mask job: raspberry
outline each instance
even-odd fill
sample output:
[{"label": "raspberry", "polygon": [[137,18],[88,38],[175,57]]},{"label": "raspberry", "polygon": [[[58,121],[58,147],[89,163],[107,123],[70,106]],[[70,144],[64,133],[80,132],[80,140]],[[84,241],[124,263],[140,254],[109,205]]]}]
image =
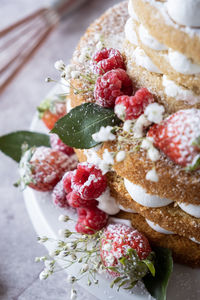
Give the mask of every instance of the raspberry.
[{"label": "raspberry", "polygon": [[70,156],[70,155],[74,154],[74,152],[73,148],[72,148],[65,144],[59,139],[58,135],[54,134],[51,134],[50,136],[50,140],[51,148],[57,150],[58,150]]},{"label": "raspberry", "polygon": [[79,164],[78,164],[77,168],[74,172],[71,181],[71,186],[74,192],[76,192],[82,199],[89,200],[95,199],[99,197],[105,190],[107,186],[107,183],[106,176],[101,173],[103,172],[94,165],[87,163],[81,163]]},{"label": "raspberry", "polygon": [[103,49],[99,51],[94,55],[93,60],[93,68],[95,73],[101,75],[111,70],[120,68],[122,69],[126,69],[121,53],[117,50],[112,48],[108,49],[104,48]]},{"label": "raspberry", "polygon": [[[103,263],[106,267],[111,267],[119,265],[119,259],[123,257],[127,257],[127,250],[131,248],[136,250],[138,256],[140,260],[146,259],[151,252],[151,248],[147,239],[144,235],[140,233],[136,230],[132,228],[122,224],[112,224],[108,225],[103,234],[103,237],[101,241],[101,246],[100,251],[101,259]],[[109,271],[109,268],[108,270],[112,275],[116,276],[120,275],[118,273]],[[137,270],[138,273],[141,270]]]},{"label": "raspberry", "polygon": [[108,215],[104,212],[100,210],[96,207],[92,207],[94,208],[79,208],[77,209],[78,213],[78,220],[76,226],[76,231],[83,234],[94,234],[95,232],[96,231],[101,230],[107,223],[108,219]]},{"label": "raspberry", "polygon": [[127,74],[123,69],[117,69],[108,72],[102,76],[97,79],[95,86],[94,92],[94,96],[98,105],[109,108],[114,107],[115,101],[118,96],[125,95],[131,95],[133,91],[132,82],[128,75]]},{"label": "raspberry", "polygon": [[153,137],[155,147],[159,148],[160,150],[174,162],[184,167],[188,167],[190,170],[194,170],[200,168],[200,142],[199,138],[200,134],[200,109],[189,109],[187,110],[181,110],[173,114],[167,118],[159,124],[153,125],[148,132],[148,137]]},{"label": "raspberry", "polygon": [[116,99],[115,104],[115,109],[114,107],[115,112],[120,119],[124,120],[131,120],[136,119],[141,115],[143,114],[146,107],[150,104],[154,102],[154,100],[153,96],[146,88],[142,88],[137,91],[134,96],[128,97],[130,96],[120,96]]},{"label": "raspberry", "polygon": [[63,187],[63,183],[62,180],[57,183],[57,184],[54,188],[52,194],[53,203],[58,206],[64,208],[64,207],[68,207],[67,201],[66,198],[66,193]]},{"label": "raspberry", "polygon": [[67,172],[65,175],[64,175],[62,180],[63,182],[63,187],[65,191],[67,194],[72,192],[71,181],[72,177],[74,172],[72,171]]},{"label": "raspberry", "polygon": [[67,195],[67,201],[69,205],[70,206],[74,208],[85,207],[94,207],[98,205],[98,201],[94,200],[96,199],[89,200],[85,200],[83,199],[78,195],[74,192],[72,192]]},{"label": "raspberry", "polygon": [[55,185],[59,182],[63,175],[66,171],[71,170],[72,164],[71,159],[67,155],[62,152],[54,150],[50,148],[41,146],[43,147],[32,148],[25,152],[20,162],[20,166],[21,180],[25,185],[29,185],[32,188],[41,191],[49,191],[53,189]]}]

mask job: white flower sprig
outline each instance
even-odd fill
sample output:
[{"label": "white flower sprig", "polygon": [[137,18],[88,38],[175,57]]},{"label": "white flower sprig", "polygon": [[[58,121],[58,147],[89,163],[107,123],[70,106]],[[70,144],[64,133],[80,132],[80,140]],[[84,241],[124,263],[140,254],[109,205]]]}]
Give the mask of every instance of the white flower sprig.
[{"label": "white flower sprig", "polygon": [[[46,280],[49,276],[58,271],[70,268],[74,263],[80,264],[80,266],[76,276],[69,274],[65,280],[72,285],[71,294],[71,300],[76,299],[77,295],[77,291],[74,287],[75,283],[81,279],[86,276],[88,285],[94,284],[98,284],[98,280],[96,278],[96,273],[100,270],[105,270],[100,258],[100,240],[102,236],[103,231],[99,231],[91,235],[84,234],[84,235],[65,229],[63,230],[59,230],[59,234],[63,239],[57,241],[46,236],[42,237],[38,237],[38,242],[41,244],[49,242],[53,242],[56,246],[53,252],[49,253],[49,255],[35,258],[35,262],[43,262],[45,267],[43,271],[39,275],[40,280]],[[59,221],[63,222],[74,221],[67,216],[62,215],[59,217]]]}]

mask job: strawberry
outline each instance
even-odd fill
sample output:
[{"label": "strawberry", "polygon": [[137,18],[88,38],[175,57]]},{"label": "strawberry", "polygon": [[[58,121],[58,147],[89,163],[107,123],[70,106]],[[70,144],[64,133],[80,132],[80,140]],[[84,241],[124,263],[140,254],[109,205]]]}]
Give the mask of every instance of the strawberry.
[{"label": "strawberry", "polygon": [[155,147],[159,148],[160,150],[174,162],[180,166],[185,167],[189,170],[194,170],[200,168],[200,110],[192,108],[194,109],[181,110],[173,114],[160,123],[161,124],[156,124],[151,127],[148,133],[148,136],[153,138]]},{"label": "strawberry", "polygon": [[58,182],[54,188],[52,194],[53,203],[57,206],[64,208],[68,207],[68,203],[66,197],[67,195],[64,189],[63,185],[63,181],[62,180]]},{"label": "strawberry", "polygon": [[21,181],[20,179],[21,184],[25,186],[27,185],[30,187],[39,191],[49,191],[53,189],[55,185],[59,182],[65,172],[74,169],[76,166],[76,161],[72,158],[62,152],[54,150],[50,148],[41,146],[37,148],[32,148],[26,151],[22,157],[19,167],[20,169]]},{"label": "strawberry", "polygon": [[[147,239],[144,235],[140,233],[136,230],[126,225],[122,224],[111,224],[107,226],[104,232],[101,240],[100,253],[102,262],[105,267],[107,267],[108,272],[115,277],[117,277],[123,274],[123,268],[126,268],[126,275],[128,275],[129,283],[135,282],[145,276],[148,272],[148,268],[143,261],[148,259],[151,264],[150,258],[151,250],[150,244]],[[154,274],[154,268],[149,268]]]},{"label": "strawberry", "polygon": [[40,119],[41,119],[49,130],[52,130],[56,122],[66,114],[66,108],[65,99],[61,99],[63,98],[52,101],[48,99],[43,101],[37,109],[38,110]]}]

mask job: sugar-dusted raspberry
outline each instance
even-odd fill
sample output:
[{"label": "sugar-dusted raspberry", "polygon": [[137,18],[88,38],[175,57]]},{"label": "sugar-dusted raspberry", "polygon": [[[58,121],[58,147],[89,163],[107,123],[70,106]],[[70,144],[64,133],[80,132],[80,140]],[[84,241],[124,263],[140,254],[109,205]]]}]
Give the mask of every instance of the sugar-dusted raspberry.
[{"label": "sugar-dusted raspberry", "polygon": [[140,115],[144,113],[145,108],[150,104],[154,102],[154,99],[152,94],[145,88],[141,88],[136,92],[134,96],[129,97],[124,95],[117,98],[115,102],[115,106],[114,108],[115,112],[120,119],[125,120],[130,120],[137,119]]},{"label": "sugar-dusted raspberry", "polygon": [[120,52],[116,49],[110,48],[111,49],[104,48],[103,49],[95,53],[95,54],[93,58],[93,69],[96,74],[102,75],[107,72],[111,70],[120,68],[122,69],[126,69],[123,58]]},{"label": "sugar-dusted raspberry", "polygon": [[72,192],[67,195],[67,201],[69,205],[70,206],[74,208],[85,207],[94,207],[98,205],[98,201],[94,200],[96,199],[88,200],[82,199],[78,194],[72,191]]},{"label": "sugar-dusted raspberry", "polygon": [[64,174],[62,181],[63,183],[63,187],[65,191],[67,194],[72,192],[71,182],[74,171],[68,171],[68,172]]},{"label": "sugar-dusted raspberry", "polygon": [[37,148],[32,148],[25,152],[20,162],[20,169],[21,181],[24,185],[28,185],[32,188],[41,191],[49,191],[53,189],[55,185],[59,182],[63,175],[66,171],[71,170],[71,158],[67,155],[60,151],[57,151],[50,148],[41,146]]},{"label": "sugar-dusted raspberry", "polygon": [[[146,259],[151,252],[151,248],[149,243],[146,237],[142,234],[136,230],[126,225],[122,224],[109,224],[103,233],[103,237],[101,241],[101,246],[100,251],[101,259],[103,263],[106,267],[111,267],[119,265],[119,259],[123,257],[127,257],[128,253],[127,250],[132,249],[136,251],[138,256],[140,260]],[[135,265],[135,275],[140,275],[141,269],[140,265]],[[109,271],[109,268],[108,270],[113,276],[117,276],[119,273]],[[145,275],[148,270],[145,267]],[[138,280],[140,278],[134,278]]]},{"label": "sugar-dusted raspberry", "polygon": [[74,154],[74,152],[73,148],[70,147],[62,142],[59,138],[57,134],[51,134],[50,136],[50,140],[51,148],[57,150],[58,150],[70,156],[70,155]]},{"label": "sugar-dusted raspberry", "polygon": [[71,183],[72,190],[78,194],[82,199],[89,200],[95,199],[99,197],[105,190],[107,186],[107,180],[105,175],[103,175],[101,170],[99,169],[94,165],[87,163],[81,163],[79,164],[78,164],[77,168],[74,172],[72,178]]},{"label": "sugar-dusted raspberry", "polygon": [[54,188],[52,194],[53,203],[57,206],[64,208],[64,207],[68,207],[68,204],[66,198],[67,195],[63,187],[63,183],[62,180],[57,183],[57,184]]},{"label": "sugar-dusted raspberry", "polygon": [[76,231],[83,234],[91,234],[96,233],[94,232],[100,230],[105,226],[106,226],[108,219],[108,215],[104,212],[100,210],[96,207],[92,207],[94,208],[79,208],[77,209],[78,215],[78,220],[76,226]]},{"label": "sugar-dusted raspberry", "polygon": [[108,72],[102,76],[98,78],[95,85],[94,94],[95,99],[97,104],[101,106],[109,108],[114,107],[115,102],[116,98],[122,95],[131,95],[133,91],[132,82],[125,70],[121,69],[117,69]]}]

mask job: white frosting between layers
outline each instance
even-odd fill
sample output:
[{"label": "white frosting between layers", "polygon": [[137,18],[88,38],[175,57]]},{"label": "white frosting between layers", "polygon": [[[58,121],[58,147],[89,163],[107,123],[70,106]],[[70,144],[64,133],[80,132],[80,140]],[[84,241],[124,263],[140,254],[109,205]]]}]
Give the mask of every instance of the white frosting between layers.
[{"label": "white frosting between layers", "polygon": [[175,22],[181,25],[192,27],[199,27],[200,25],[200,0],[184,0],[186,1],[180,0],[168,0],[166,3],[166,7],[169,15]]},{"label": "white frosting between layers", "polygon": [[184,211],[190,215],[191,215],[197,218],[200,218],[200,205],[188,204],[182,203],[178,203],[179,207]]},{"label": "white frosting between layers", "polygon": [[129,226],[127,227],[132,227],[131,221],[127,219],[123,219],[111,217],[109,217],[108,224],[114,224],[112,223],[117,224],[123,224]]},{"label": "white frosting between layers", "polygon": [[161,207],[166,206],[173,202],[174,201],[165,198],[161,198],[155,195],[151,195],[146,193],[146,192],[143,188],[138,185],[133,184],[133,183],[126,179],[124,179],[124,183],[127,191],[130,195],[134,201],[135,201],[141,205],[148,207]]},{"label": "white frosting between layers", "polygon": [[168,59],[170,64],[173,69],[179,73],[187,75],[191,75],[200,73],[200,65],[198,64],[192,63],[192,61],[186,57],[186,56],[181,53],[177,51],[172,51],[174,50],[169,49],[168,54]]},{"label": "white frosting between layers", "polygon": [[157,232],[164,234],[174,234],[174,232],[170,231],[167,230],[161,227],[157,224],[147,219],[145,219],[147,223],[151,228]]},{"label": "white frosting between layers", "polygon": [[[168,50],[168,54],[165,55],[165,57],[175,71],[181,74],[190,75],[200,74],[200,65],[192,62],[191,59],[187,58],[184,54],[180,53],[180,52],[169,49],[158,41],[151,35],[149,33],[145,27],[141,24],[139,27],[139,36],[142,43],[148,47],[154,50],[159,51]],[[134,24],[132,20],[133,19],[128,19],[128,20],[125,26],[125,35],[127,39],[130,42],[135,45],[138,45],[138,41],[136,33],[134,29]]]},{"label": "white frosting between layers", "polygon": [[[150,5],[154,6],[162,15],[164,19],[165,23],[167,26],[171,26],[183,32],[187,33],[190,37],[194,37],[196,35],[200,36],[200,29],[198,28],[193,28],[188,26],[184,27],[185,26],[180,26],[179,24],[175,23],[169,15],[167,7],[166,2],[162,2],[155,0],[142,0],[149,3],[150,3]],[[187,1],[189,0],[185,0],[183,1]],[[192,1],[194,0],[190,0]]]},{"label": "white frosting between layers", "polygon": [[120,203],[119,206],[120,210],[131,213],[137,213],[134,209],[126,208],[124,208]]},{"label": "white frosting between layers", "polygon": [[138,45],[138,41],[136,33],[134,29],[134,23],[132,19],[130,18],[129,18],[126,23],[125,26],[125,36],[128,41],[132,44],[134,45]]},{"label": "white frosting between layers", "polygon": [[[147,223],[151,228],[157,232],[164,234],[171,234],[171,235],[175,234],[174,232],[170,231],[167,230],[161,227],[157,224],[147,219],[145,219]],[[200,244],[200,241],[198,241],[193,237],[188,238],[195,243]]]},{"label": "white frosting between layers", "polygon": [[193,237],[189,238],[190,240],[198,244],[200,244],[200,241],[198,241]]},{"label": "white frosting between layers", "polygon": [[164,45],[159,42],[159,41],[149,34],[148,30],[141,24],[139,27],[139,36],[142,43],[150,48],[158,51],[167,50],[168,48]]},{"label": "white frosting between layers", "polygon": [[178,100],[185,101],[191,105],[198,103],[200,100],[200,96],[196,96],[191,90],[185,89],[178,85],[173,81],[168,79],[166,75],[163,75],[163,79],[162,83],[165,89],[165,94],[169,97],[171,97],[176,98],[177,102]]},{"label": "white frosting between layers", "polygon": [[139,20],[135,12],[133,5],[132,0],[129,0],[128,6],[128,10],[130,17],[134,19],[135,21],[139,21]]},{"label": "white frosting between layers", "polygon": [[136,64],[146,69],[150,72],[158,73],[160,74],[162,73],[152,61],[146,54],[143,49],[142,49],[138,47],[133,51],[133,56]]}]

